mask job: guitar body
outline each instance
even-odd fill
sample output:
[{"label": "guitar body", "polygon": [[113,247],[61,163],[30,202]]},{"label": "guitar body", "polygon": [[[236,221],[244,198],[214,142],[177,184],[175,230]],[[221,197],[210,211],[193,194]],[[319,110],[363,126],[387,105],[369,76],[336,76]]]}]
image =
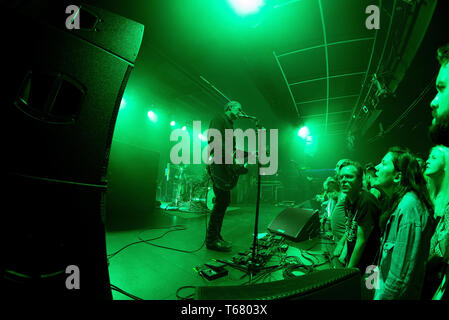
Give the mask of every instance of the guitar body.
[{"label": "guitar body", "polygon": [[245,165],[233,164],[217,164],[213,163],[209,165],[207,169],[210,176],[213,182],[214,186],[222,190],[229,191],[233,189],[237,184],[240,174],[247,174],[248,170]]}]

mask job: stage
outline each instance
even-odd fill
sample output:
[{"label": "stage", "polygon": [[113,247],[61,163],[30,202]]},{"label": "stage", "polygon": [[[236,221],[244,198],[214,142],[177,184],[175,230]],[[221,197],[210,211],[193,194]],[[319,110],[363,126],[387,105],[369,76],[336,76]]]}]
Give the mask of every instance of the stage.
[{"label": "stage", "polygon": [[[212,259],[229,260],[239,252],[250,250],[253,240],[255,205],[234,206],[226,215],[223,223],[222,236],[233,243],[233,251],[228,253],[207,250],[204,244],[206,225],[206,215],[196,213],[186,219],[186,212],[168,211],[161,209],[154,212],[151,225],[147,229],[113,232],[107,232],[106,236],[107,244],[107,254],[109,255],[129,244],[137,241],[157,238],[170,230],[179,230],[170,232],[161,238],[150,242],[156,245],[173,248],[185,251],[196,251],[189,253],[166,249],[143,243],[134,244],[121,251],[109,260],[110,283],[123,290],[145,300],[177,300],[176,292],[180,288],[186,286],[223,286],[248,284],[249,278],[243,271],[227,266],[228,275],[211,281],[204,279],[193,269],[197,266],[202,265]],[[315,270],[330,269],[330,264],[323,254],[332,250],[331,240],[316,237],[307,241],[295,242],[284,238],[289,247],[286,253],[288,257],[296,257],[306,265],[316,264]],[[268,233],[267,226],[285,207],[263,204],[260,209],[258,234]],[[260,278],[257,283],[279,280],[283,279],[282,269]],[[114,299],[119,300],[131,298],[113,290]],[[179,292],[179,296],[187,296],[193,293],[193,289],[187,288]],[[278,257],[273,257],[266,265],[276,265]],[[298,270],[293,273],[300,276],[306,270]]]}]

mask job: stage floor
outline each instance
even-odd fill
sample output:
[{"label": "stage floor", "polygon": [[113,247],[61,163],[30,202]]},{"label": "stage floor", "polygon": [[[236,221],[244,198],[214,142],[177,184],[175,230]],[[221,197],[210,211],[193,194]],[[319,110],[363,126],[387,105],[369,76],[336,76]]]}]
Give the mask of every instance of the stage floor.
[{"label": "stage floor", "polygon": [[[145,300],[177,300],[176,292],[180,287],[191,286],[239,285],[248,283],[249,278],[244,272],[227,266],[229,274],[222,278],[210,281],[203,279],[194,271],[194,267],[205,263],[213,259],[229,260],[240,251],[247,251],[252,246],[255,217],[255,205],[235,206],[225,214],[222,230],[222,236],[233,243],[233,252],[225,253],[208,250],[204,244],[206,225],[206,215],[196,213],[190,216],[185,212],[168,211],[161,209],[152,213],[151,224],[146,229],[115,232],[108,231],[106,235],[107,253],[111,254],[131,243],[139,241],[139,238],[146,240],[164,236],[150,242],[160,247],[142,243],[131,245],[114,256],[109,261],[110,282],[121,289]],[[287,255],[301,257],[305,250],[317,259],[310,259],[321,265],[316,269],[325,269],[331,266],[323,259],[322,252],[331,250],[330,240],[316,238],[301,242],[286,241],[289,246]],[[285,208],[272,205],[262,204],[260,210],[258,229],[259,234],[268,232],[267,228],[271,221]],[[265,282],[284,279],[281,271],[276,271],[258,282]],[[113,290],[113,299],[118,300],[126,300],[131,298]],[[185,288],[179,292],[179,296],[187,296],[195,292],[190,288]],[[167,249],[161,247],[168,247],[186,251],[194,251],[189,253]],[[309,259],[303,259],[305,264],[312,263]],[[164,235],[168,230],[180,229],[168,233]]]}]

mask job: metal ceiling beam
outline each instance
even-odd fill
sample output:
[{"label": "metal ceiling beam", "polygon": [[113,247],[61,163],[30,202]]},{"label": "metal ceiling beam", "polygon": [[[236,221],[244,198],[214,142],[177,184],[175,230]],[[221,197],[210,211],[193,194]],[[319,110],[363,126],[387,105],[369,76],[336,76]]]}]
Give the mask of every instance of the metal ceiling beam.
[{"label": "metal ceiling beam", "polygon": [[289,84],[291,86],[297,85],[300,84],[312,82],[322,80],[330,79],[334,78],[347,77],[357,75],[365,74],[365,71],[361,72],[359,72],[343,74],[331,76],[316,78],[311,79],[297,82]]},{"label": "metal ceiling beam", "polygon": [[326,30],[323,11],[322,4],[321,0],[318,0],[320,11],[322,26],[324,45],[325,50],[326,68],[326,78],[327,76],[326,83],[326,112],[325,129],[325,133],[327,133],[328,118],[329,102],[330,89],[329,86],[329,63],[328,50],[327,39]]},{"label": "metal ceiling beam", "polygon": [[[326,67],[326,77],[321,79],[326,81],[326,98],[319,101],[326,101],[326,127],[325,131],[327,131],[327,127],[329,111],[329,100],[333,99],[337,99],[341,97],[329,98],[329,79],[341,77],[362,74],[366,72],[345,74],[343,75],[329,76],[329,66],[328,47],[334,45],[345,44],[353,42],[374,40],[372,37],[362,38],[327,43],[326,30],[322,5],[321,0],[318,0],[320,11],[322,26],[324,43],[322,45],[314,46],[277,55],[273,50],[273,55],[280,70],[285,83],[289,92],[290,97],[295,107],[298,118],[301,119],[301,114],[297,105],[302,103],[297,103],[290,86],[302,83],[321,80],[319,79],[313,79],[295,83],[293,84],[289,84],[287,77],[279,59],[280,58],[289,55],[310,50],[317,48],[325,47]],[[345,96],[343,97],[350,97],[355,95]],[[305,103],[313,102],[314,101],[309,101]]]},{"label": "metal ceiling beam", "polygon": [[[340,41],[329,43],[327,44],[328,48],[330,46],[342,44],[345,44],[353,42],[366,41],[373,40],[376,38],[370,37],[366,38],[361,38],[348,40]],[[325,47],[325,44],[320,44],[322,45],[313,46],[285,53],[278,55],[278,57],[282,57],[298,53],[314,49],[321,48]]]},{"label": "metal ceiling beam", "polygon": [[[327,113],[324,113],[320,114],[315,114],[306,116],[302,116],[302,118],[306,118],[319,117],[327,115],[325,114]],[[352,111],[350,110],[345,110],[347,111],[332,112],[327,114],[329,115],[333,115],[346,113],[350,113]]]},{"label": "metal ceiling beam", "polygon": [[277,64],[281,72],[283,78],[285,82],[294,106],[296,110],[298,117],[299,120],[301,117],[299,110],[292,92],[287,79],[284,71],[276,53],[273,50],[273,54],[275,58]]},{"label": "metal ceiling beam", "polygon": [[[345,124],[349,121],[345,120],[347,121],[340,121],[332,122],[328,122],[328,125],[340,125]],[[318,125],[314,125],[317,127],[318,127],[318,128],[323,126],[324,125],[316,124]]]},{"label": "metal ceiling beam", "polygon": [[[358,94],[353,94],[355,95],[350,95],[340,96],[329,98],[329,100],[344,99],[344,98],[357,97],[360,95]],[[297,102],[297,104],[304,104],[316,102],[324,101],[327,99],[325,98],[323,99],[321,99],[309,100]]]}]

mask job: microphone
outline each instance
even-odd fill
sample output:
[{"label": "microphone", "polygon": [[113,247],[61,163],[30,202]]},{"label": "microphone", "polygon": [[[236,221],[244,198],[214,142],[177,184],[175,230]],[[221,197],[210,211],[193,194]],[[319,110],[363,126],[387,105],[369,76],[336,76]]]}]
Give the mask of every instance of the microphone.
[{"label": "microphone", "polygon": [[245,113],[242,111],[239,113],[239,117],[241,118],[245,118],[250,119],[257,120],[257,118],[253,116],[250,116]]}]

